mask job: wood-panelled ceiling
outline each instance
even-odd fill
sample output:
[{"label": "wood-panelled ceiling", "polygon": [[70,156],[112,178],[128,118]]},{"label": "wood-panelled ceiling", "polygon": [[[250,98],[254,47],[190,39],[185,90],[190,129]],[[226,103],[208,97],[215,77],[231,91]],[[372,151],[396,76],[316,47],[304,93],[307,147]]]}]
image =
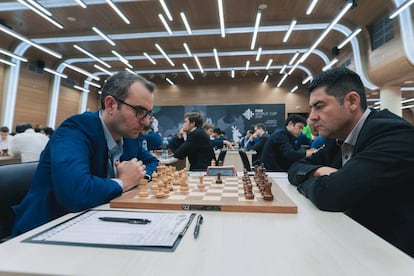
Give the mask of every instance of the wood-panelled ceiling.
[{"label": "wood-panelled ceiling", "polygon": [[[224,17],[226,36],[221,38],[217,0],[164,0],[172,15],[174,21],[167,21],[172,31],[172,36],[167,33],[157,14],[165,14],[159,0],[111,0],[132,23],[127,24],[119,17],[105,0],[82,0],[88,7],[83,9],[75,0],[39,0],[37,2],[52,12],[52,17],[65,27],[59,29],[17,1],[1,1],[0,6],[0,21],[16,32],[61,54],[64,58],[58,59],[31,46],[23,55],[34,65],[40,60],[45,62],[46,67],[55,69],[64,61],[75,58],[83,58],[84,62],[75,62],[74,65],[93,73],[99,71],[92,65],[97,64],[113,72],[124,70],[126,66],[116,58],[110,51],[115,50],[129,60],[132,70],[137,71],[157,84],[166,84],[165,76],[176,82],[191,82],[184,71],[183,62],[189,67],[196,80],[213,81],[229,78],[230,69],[236,69],[235,73],[239,77],[263,79],[270,71],[269,81],[277,84],[282,77],[279,73],[281,66],[289,62],[296,51],[305,52],[322,33],[325,28],[315,28],[307,30],[299,30],[299,26],[319,24],[329,24],[345,4],[345,0],[320,0],[310,15],[305,15],[311,0],[223,0]],[[367,28],[376,20],[390,13],[395,7],[391,0],[361,0],[338,22],[352,30],[359,26],[363,29],[360,40],[364,41],[365,48],[361,49],[362,54],[369,54],[370,50]],[[341,32],[331,30],[327,37],[315,48],[325,56],[325,60],[317,54],[311,54],[301,66],[309,70],[312,75],[319,73],[326,62],[332,59],[332,49],[346,38]],[[0,31],[0,47],[14,52],[20,41]],[[308,74],[304,69],[297,68],[289,78],[285,86],[299,85]],[[112,67],[109,69],[94,61],[73,47],[74,43],[104,60]],[[257,41],[253,50],[250,49],[253,29],[258,9],[262,14]],[[195,59],[187,54],[183,46],[184,41],[188,44],[193,54],[197,55],[206,73],[202,74],[196,63]],[[63,72],[80,84],[86,77],[66,67]],[[288,26],[293,18],[297,18],[297,25],[286,43],[282,41]],[[113,39],[116,45],[112,46],[100,37],[92,29],[93,25]],[[155,46],[157,42],[171,58],[176,66],[171,66],[161,55]],[[179,13],[184,11],[194,34],[188,35]],[[351,57],[353,48],[349,45],[340,50],[340,57]],[[218,50],[221,68],[218,70],[213,54],[214,47]],[[146,52],[157,61],[155,66],[142,55]],[[256,61],[258,47],[263,47],[263,55]],[[265,69],[269,59],[274,59],[270,69]],[[250,60],[250,69],[245,73],[246,60]],[[401,80],[401,86],[413,75]],[[101,74],[102,81],[107,75]]]}]

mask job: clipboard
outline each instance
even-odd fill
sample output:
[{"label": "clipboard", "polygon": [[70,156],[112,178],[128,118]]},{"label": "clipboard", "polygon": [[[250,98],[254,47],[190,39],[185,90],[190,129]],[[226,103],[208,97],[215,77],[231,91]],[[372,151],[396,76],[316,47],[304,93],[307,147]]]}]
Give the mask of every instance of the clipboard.
[{"label": "clipboard", "polygon": [[[171,252],[175,250],[194,218],[196,213],[158,212],[138,212],[132,211],[91,209],[81,213],[61,223],[51,227],[22,241],[32,243],[63,245],[125,249],[147,250]],[[136,224],[117,222],[110,222],[101,220],[102,217],[140,219],[144,218],[150,221],[150,223],[144,224]]]}]

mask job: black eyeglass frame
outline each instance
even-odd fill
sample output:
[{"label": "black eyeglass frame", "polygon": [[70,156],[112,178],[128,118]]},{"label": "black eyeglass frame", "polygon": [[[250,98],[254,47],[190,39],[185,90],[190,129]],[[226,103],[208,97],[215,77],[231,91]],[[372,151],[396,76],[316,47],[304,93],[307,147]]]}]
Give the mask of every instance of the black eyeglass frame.
[{"label": "black eyeglass frame", "polygon": [[122,104],[124,104],[128,106],[133,109],[136,113],[136,118],[139,119],[143,119],[147,117],[151,117],[153,115],[152,110],[148,110],[145,108],[141,106],[134,106],[130,104],[129,104],[124,101],[113,96],[112,96],[116,101]]}]

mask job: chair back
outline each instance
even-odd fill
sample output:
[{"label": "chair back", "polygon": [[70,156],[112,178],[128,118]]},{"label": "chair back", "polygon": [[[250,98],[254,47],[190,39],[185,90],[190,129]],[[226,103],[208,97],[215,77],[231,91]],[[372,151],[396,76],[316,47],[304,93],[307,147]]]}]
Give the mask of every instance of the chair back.
[{"label": "chair back", "polygon": [[219,165],[220,160],[222,165],[223,163],[224,165],[224,161],[227,151],[228,150],[221,150],[217,159],[217,161],[216,165]]},{"label": "chair back", "polygon": [[250,171],[252,170],[251,167],[248,157],[245,151],[241,150],[239,150],[239,154],[243,164],[244,169],[248,170],[246,171]]},{"label": "chair back", "polygon": [[28,163],[9,164],[0,166],[0,240],[10,235],[11,229],[11,207],[18,204],[24,197],[29,189],[33,177],[37,168],[38,162],[26,162]]}]

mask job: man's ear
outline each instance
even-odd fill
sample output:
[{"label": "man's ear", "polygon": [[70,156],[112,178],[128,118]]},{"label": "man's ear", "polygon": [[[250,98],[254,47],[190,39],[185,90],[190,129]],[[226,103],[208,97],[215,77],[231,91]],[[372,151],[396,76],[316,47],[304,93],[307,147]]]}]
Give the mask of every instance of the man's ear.
[{"label": "man's ear", "polygon": [[111,96],[107,96],[105,99],[105,108],[108,112],[111,111],[115,110],[118,106],[118,104],[116,100]]},{"label": "man's ear", "polygon": [[350,107],[353,110],[359,109],[360,107],[360,99],[361,101],[359,94],[355,91],[350,91],[349,93],[345,95],[344,102],[345,105]]}]

